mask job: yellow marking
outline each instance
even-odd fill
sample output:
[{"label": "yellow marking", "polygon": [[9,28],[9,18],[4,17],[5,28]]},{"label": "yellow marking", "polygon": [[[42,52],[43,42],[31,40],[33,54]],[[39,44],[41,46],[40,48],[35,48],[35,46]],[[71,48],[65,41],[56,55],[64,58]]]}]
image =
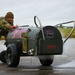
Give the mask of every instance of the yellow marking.
[{"label": "yellow marking", "polygon": [[27,52],[27,33],[22,33],[22,48],[23,52]]}]

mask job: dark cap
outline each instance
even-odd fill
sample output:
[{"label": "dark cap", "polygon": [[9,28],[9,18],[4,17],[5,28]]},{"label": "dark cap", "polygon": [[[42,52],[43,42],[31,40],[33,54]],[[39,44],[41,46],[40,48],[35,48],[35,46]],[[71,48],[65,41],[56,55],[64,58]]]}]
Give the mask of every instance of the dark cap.
[{"label": "dark cap", "polygon": [[11,12],[7,12],[5,16],[5,18],[10,18],[10,17],[14,18],[14,14]]}]

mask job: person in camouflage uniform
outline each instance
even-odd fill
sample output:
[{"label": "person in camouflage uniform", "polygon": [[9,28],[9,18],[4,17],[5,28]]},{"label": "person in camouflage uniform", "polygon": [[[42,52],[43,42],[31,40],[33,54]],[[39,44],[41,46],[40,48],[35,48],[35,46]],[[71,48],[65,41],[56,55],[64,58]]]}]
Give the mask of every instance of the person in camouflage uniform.
[{"label": "person in camouflage uniform", "polygon": [[7,12],[5,16],[6,17],[1,17],[0,20],[0,37],[3,36],[5,36],[5,39],[10,29],[10,26],[13,26],[13,22],[14,16],[12,12]]}]

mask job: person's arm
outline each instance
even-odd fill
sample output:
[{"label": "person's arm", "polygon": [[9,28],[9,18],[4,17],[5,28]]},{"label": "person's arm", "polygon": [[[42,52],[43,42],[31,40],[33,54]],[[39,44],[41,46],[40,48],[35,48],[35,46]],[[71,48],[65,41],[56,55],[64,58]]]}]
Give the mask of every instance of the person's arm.
[{"label": "person's arm", "polygon": [[10,24],[6,21],[3,19],[4,20],[0,21],[0,29],[5,29],[9,28]]}]

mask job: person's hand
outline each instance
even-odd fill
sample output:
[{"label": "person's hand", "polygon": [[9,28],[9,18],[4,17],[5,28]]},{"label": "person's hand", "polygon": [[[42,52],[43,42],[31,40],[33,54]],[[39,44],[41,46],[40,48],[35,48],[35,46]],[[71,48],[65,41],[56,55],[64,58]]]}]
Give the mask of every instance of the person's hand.
[{"label": "person's hand", "polygon": [[19,26],[10,26],[7,28],[12,29],[17,28]]}]

